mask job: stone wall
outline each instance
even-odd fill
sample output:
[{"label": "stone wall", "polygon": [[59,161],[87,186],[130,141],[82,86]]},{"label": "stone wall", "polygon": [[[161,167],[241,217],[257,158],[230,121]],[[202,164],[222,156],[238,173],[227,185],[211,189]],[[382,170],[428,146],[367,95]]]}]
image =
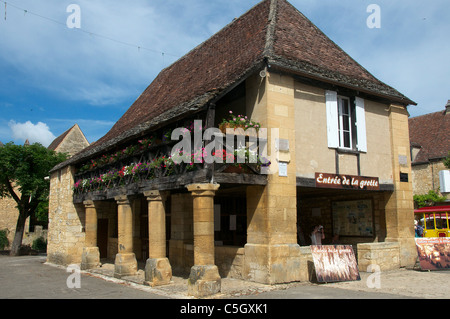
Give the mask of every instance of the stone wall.
[{"label": "stone wall", "polygon": [[[325,90],[321,88],[311,86],[295,81],[295,122],[297,127],[296,134],[296,162],[297,176],[307,178],[314,178],[316,172],[324,172],[331,173],[336,171],[336,150],[328,147],[327,134],[327,116]],[[389,105],[379,103],[365,99],[365,109],[367,145],[367,152],[359,153],[361,176],[378,176],[381,183],[392,184],[392,172],[391,149],[389,145],[390,134],[388,112]],[[339,170],[340,174],[358,175],[357,158],[355,154],[339,154]]]},{"label": "stone wall", "polygon": [[89,146],[89,143],[82,132],[78,125],[76,124],[70,130],[64,138],[62,142],[57,146],[55,150],[57,152],[70,154],[68,156],[72,156],[79,152],[88,146]]},{"label": "stone wall", "polygon": [[[7,230],[7,237],[9,242],[9,246],[4,248],[7,250],[10,249],[13,240],[15,235],[15,232],[19,214],[16,201],[12,198],[7,197],[0,198],[0,230]],[[25,226],[25,233],[28,233],[30,218],[27,219]],[[14,189],[16,193],[20,195],[16,186]]]},{"label": "stone wall", "polygon": [[393,270],[400,268],[400,247],[399,243],[391,242],[386,242],[384,243],[365,243],[357,245],[358,259],[358,267],[360,271],[368,271],[368,265],[375,265],[379,266],[381,271]]},{"label": "stone wall", "polygon": [[4,249],[9,249],[12,243],[15,233],[16,226],[18,217],[17,203],[11,198],[6,197],[4,198],[0,198],[0,230],[7,230],[7,237],[9,242],[9,246]]},{"label": "stone wall", "polygon": [[84,224],[85,214],[84,205],[73,205],[73,192],[72,187],[74,183],[73,176],[74,172],[72,167],[66,167],[51,174],[50,192],[49,201],[49,222],[48,231],[47,262],[56,264],[67,265],[74,263],[81,263],[81,258],[85,239]]},{"label": "stone wall", "polygon": [[[425,164],[413,165],[412,168],[413,195],[420,195],[427,194],[431,189],[439,193],[437,194],[443,195],[439,192],[440,186],[439,171],[447,169],[442,161],[434,161]],[[450,199],[450,193],[446,198]]]},{"label": "stone wall", "polygon": [[23,245],[29,246],[32,247],[34,241],[40,238],[43,238],[46,242],[47,240],[47,235],[48,231],[43,229],[43,227],[41,226],[35,226],[34,232],[25,232],[23,237],[22,244]]}]

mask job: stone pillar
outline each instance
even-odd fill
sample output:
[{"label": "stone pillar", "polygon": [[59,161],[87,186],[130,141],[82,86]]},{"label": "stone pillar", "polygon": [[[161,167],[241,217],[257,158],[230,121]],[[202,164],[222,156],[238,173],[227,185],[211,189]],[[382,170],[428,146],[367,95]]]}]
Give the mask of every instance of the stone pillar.
[{"label": "stone pillar", "polygon": [[[301,259],[300,247],[297,243],[297,187],[295,101],[295,82],[293,77],[286,75],[268,72],[266,77],[262,78],[258,75],[249,78],[246,82],[246,106],[247,116],[260,123],[262,128],[267,128],[267,153],[270,158],[271,164],[266,186],[247,186],[247,242],[245,246],[245,255],[243,271],[243,277],[247,280],[267,284],[274,284],[298,281],[302,278],[300,263]],[[286,171],[280,170],[280,166],[286,166]]]},{"label": "stone pillar", "polygon": [[172,269],[169,260],[166,256],[166,239],[165,204],[166,194],[157,190],[145,192],[144,194],[147,198],[148,202],[149,255],[149,257],[146,262],[145,273],[145,284],[152,286],[164,285],[170,283],[172,278]]},{"label": "stone pillar", "polygon": [[91,199],[83,202],[85,209],[85,246],[83,249],[81,265],[81,269],[83,270],[95,268],[100,265],[100,256],[99,249],[97,246],[97,211],[94,203]]},{"label": "stone pillar", "polygon": [[118,253],[115,259],[115,266],[114,277],[118,278],[134,275],[137,273],[137,261],[133,249],[133,212],[128,197],[125,195],[115,197],[118,207]]},{"label": "stone pillar", "polygon": [[[391,105],[389,111],[389,117],[391,140],[391,149],[393,168],[393,172],[394,192],[386,195],[386,204],[385,211],[387,236],[385,242],[398,242],[400,245],[400,265],[403,267],[413,267],[417,257],[417,252],[414,237],[414,210],[410,150],[408,113],[406,107],[395,105]],[[400,174],[405,174],[406,178],[401,180]]]},{"label": "stone pillar", "polygon": [[186,187],[192,193],[193,199],[193,215],[194,237],[194,265],[191,269],[190,275],[188,281],[188,294],[197,297],[202,297],[215,294],[221,292],[221,280],[214,258],[214,196],[220,185],[216,184],[191,184]]}]

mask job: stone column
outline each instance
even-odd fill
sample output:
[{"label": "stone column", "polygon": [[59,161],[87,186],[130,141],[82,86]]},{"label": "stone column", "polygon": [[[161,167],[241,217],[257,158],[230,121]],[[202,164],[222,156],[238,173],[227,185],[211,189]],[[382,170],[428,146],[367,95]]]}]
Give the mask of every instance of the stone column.
[{"label": "stone column", "polygon": [[[273,73],[268,72],[266,77],[262,78],[258,75],[250,77],[246,82],[246,106],[247,116],[260,123],[263,128],[267,128],[267,153],[270,157],[271,164],[266,186],[251,185],[247,187],[247,242],[245,246],[245,254],[243,270],[243,277],[247,280],[267,284],[274,284],[298,281],[302,278],[300,263],[301,259],[300,247],[297,243],[297,179],[295,101],[295,81],[292,76]],[[280,165],[286,165],[286,174],[280,174]]]},{"label": "stone column", "polygon": [[[400,267],[410,267],[414,266],[417,256],[417,250],[414,237],[414,206],[412,184],[409,131],[408,113],[406,107],[395,105],[391,105],[389,109],[389,117],[391,141],[391,149],[393,168],[394,193],[386,194],[386,204],[385,208],[386,222],[386,242],[398,242],[400,245]],[[400,173],[406,174],[407,180],[400,180]]]},{"label": "stone column", "polygon": [[99,249],[97,246],[97,211],[94,203],[91,199],[83,202],[85,209],[85,246],[83,249],[81,267],[82,270],[90,269],[98,267],[100,264],[100,256]]},{"label": "stone column", "polygon": [[118,278],[134,275],[137,273],[137,261],[133,249],[133,212],[128,197],[125,195],[115,197],[118,207],[118,253],[115,259],[115,266],[114,277]]},{"label": "stone column", "polygon": [[188,281],[188,294],[197,297],[202,297],[215,294],[221,292],[221,279],[216,265],[214,259],[214,196],[220,185],[216,184],[191,184],[186,187],[192,193],[193,199],[193,215],[194,237],[194,265],[191,269],[190,275]]},{"label": "stone column", "polygon": [[145,273],[145,284],[152,286],[164,285],[171,282],[172,274],[172,269],[169,260],[166,256],[166,239],[165,206],[166,193],[156,190],[150,191],[144,193],[148,201],[148,218],[149,240],[149,257],[146,262]]}]

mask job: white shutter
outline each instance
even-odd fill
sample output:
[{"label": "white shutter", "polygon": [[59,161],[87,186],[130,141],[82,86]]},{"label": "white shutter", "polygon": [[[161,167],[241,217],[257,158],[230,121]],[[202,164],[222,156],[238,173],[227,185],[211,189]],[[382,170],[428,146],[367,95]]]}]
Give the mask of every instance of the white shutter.
[{"label": "white shutter", "polygon": [[328,148],[338,148],[339,146],[338,118],[338,111],[337,92],[333,91],[326,91],[326,102],[327,122],[327,126]]},{"label": "white shutter", "polygon": [[366,129],[365,110],[364,99],[357,97],[355,98],[356,110],[356,117],[357,139],[357,147],[358,151],[365,152],[367,152],[367,144]]}]

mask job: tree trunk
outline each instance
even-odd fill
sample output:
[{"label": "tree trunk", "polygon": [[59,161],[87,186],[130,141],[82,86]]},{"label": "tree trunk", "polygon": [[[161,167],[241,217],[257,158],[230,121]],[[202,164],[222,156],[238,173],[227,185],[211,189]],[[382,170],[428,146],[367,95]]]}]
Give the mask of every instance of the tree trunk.
[{"label": "tree trunk", "polygon": [[20,248],[22,244],[23,236],[25,228],[25,225],[27,217],[26,213],[19,211],[19,215],[16,227],[15,235],[11,246],[10,256],[19,256],[20,252]]}]

